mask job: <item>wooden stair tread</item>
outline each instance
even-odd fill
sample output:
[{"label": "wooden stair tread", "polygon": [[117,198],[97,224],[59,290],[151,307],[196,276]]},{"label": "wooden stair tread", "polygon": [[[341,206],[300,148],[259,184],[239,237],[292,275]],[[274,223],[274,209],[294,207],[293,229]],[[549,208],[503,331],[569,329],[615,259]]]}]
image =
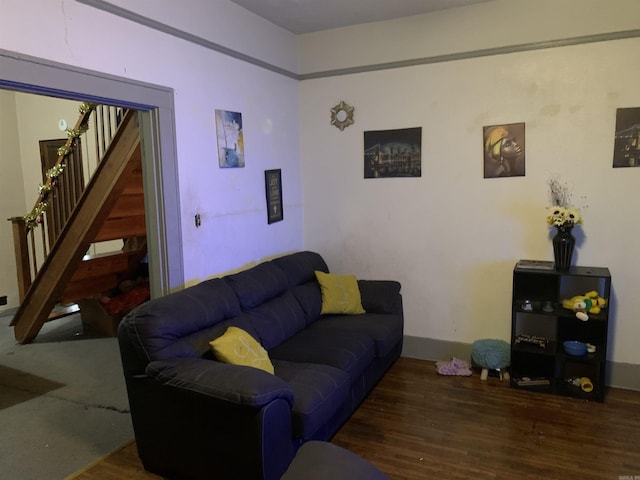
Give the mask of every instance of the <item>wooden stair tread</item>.
[{"label": "wooden stair tread", "polygon": [[129,237],[141,237],[146,236],[146,219],[144,215],[134,215],[136,216],[107,218],[94,238],[95,242],[123,239]]},{"label": "wooden stair tread", "polygon": [[107,291],[116,288],[121,281],[129,276],[131,272],[135,271],[140,261],[146,253],[146,249],[114,252],[90,256],[86,255],[66,286],[61,298],[63,302],[77,301],[81,299],[90,297]]},{"label": "wooden stair tread", "polygon": [[131,259],[144,255],[144,252],[132,251],[121,251],[116,252],[85,257],[71,278],[71,281],[85,280],[89,278],[104,276],[106,274],[127,270],[131,265]]},{"label": "wooden stair tread", "polygon": [[120,196],[109,214],[109,218],[120,217],[125,217],[134,215],[137,216],[145,214],[144,201],[144,195],[137,193],[131,194],[124,194]]},{"label": "wooden stair tread", "polygon": [[59,306],[54,308],[48,316],[47,321],[57,320],[71,315],[80,312],[80,306],[72,302],[72,304]]}]

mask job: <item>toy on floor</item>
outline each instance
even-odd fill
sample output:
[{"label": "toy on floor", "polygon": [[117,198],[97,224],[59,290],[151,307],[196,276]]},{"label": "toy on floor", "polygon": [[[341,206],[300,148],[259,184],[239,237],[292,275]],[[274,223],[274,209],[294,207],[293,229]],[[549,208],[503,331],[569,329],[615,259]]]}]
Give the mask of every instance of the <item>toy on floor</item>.
[{"label": "toy on floor", "polygon": [[495,339],[484,339],[475,341],[472,346],[472,351],[471,355],[472,363],[481,367],[481,380],[487,380],[489,372],[489,370],[497,370],[500,380],[509,379],[509,374],[505,369],[510,366],[510,345],[506,341]]},{"label": "toy on floor", "polygon": [[436,362],[436,368],[438,373],[442,375],[446,375],[469,376],[473,374],[467,362],[463,360],[453,357],[450,362],[440,361]]},{"label": "toy on floor", "polygon": [[582,321],[586,321],[590,318],[588,314],[599,314],[602,308],[606,307],[607,300],[599,296],[597,291],[595,290],[588,292],[584,295],[575,296],[569,299],[563,300],[562,304],[564,308],[575,311],[576,317]]}]

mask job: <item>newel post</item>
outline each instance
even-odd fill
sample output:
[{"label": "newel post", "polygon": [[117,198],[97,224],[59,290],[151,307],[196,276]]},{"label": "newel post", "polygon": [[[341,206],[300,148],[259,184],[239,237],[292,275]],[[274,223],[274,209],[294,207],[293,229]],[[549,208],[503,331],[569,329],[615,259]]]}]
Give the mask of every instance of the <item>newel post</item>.
[{"label": "newel post", "polygon": [[31,273],[29,257],[29,251],[27,239],[27,233],[26,222],[23,217],[13,217],[7,220],[12,221],[12,227],[14,243],[14,248],[16,263],[16,267],[18,286],[19,300],[21,304],[24,299],[27,291],[31,285]]}]

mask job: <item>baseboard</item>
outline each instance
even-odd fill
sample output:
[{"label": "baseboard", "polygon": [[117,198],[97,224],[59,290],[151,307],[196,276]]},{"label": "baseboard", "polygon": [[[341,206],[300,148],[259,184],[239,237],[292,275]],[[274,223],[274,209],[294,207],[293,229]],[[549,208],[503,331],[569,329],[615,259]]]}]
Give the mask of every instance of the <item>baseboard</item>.
[{"label": "baseboard", "polygon": [[[428,338],[411,336],[405,335],[403,347],[402,356],[432,361],[445,360],[449,360],[453,357],[464,359],[469,359],[471,354],[472,345],[467,343],[447,341]],[[635,364],[621,363],[608,361],[606,375],[608,386],[618,388],[640,391],[640,365]]]},{"label": "baseboard", "polygon": [[5,317],[13,317],[17,311],[18,309],[18,307],[10,307],[0,311],[0,318]]}]

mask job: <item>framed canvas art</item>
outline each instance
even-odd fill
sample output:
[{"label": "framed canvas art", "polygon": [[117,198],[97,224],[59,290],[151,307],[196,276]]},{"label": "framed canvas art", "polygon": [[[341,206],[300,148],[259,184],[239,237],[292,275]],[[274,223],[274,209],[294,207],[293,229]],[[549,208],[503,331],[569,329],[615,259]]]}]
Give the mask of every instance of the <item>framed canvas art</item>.
[{"label": "framed canvas art", "polygon": [[403,177],[421,177],[421,149],[422,127],[389,130],[371,131],[364,131],[364,178]]},{"label": "framed canvas art", "polygon": [[245,167],[243,134],[242,117],[241,113],[222,110],[215,110],[215,118],[217,139],[219,166],[221,168]]},{"label": "framed canvas art", "polygon": [[511,124],[495,125],[483,127],[484,174],[484,178],[491,178],[525,176],[525,123],[513,123]]}]

